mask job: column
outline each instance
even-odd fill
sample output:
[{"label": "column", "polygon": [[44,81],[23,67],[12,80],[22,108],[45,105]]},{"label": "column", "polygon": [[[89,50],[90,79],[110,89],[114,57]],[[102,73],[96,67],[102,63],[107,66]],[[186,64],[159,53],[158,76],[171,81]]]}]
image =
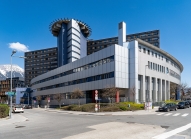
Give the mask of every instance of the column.
[{"label": "column", "polygon": [[145,102],[145,76],[143,74],[141,77],[141,102]]},{"label": "column", "polygon": [[157,93],[157,78],[153,78],[154,82],[153,95],[154,95],[153,99],[154,97],[154,102],[157,102],[158,98],[156,97],[158,96]]},{"label": "column", "polygon": [[170,100],[170,82],[168,81],[166,81],[166,99],[169,100]]},{"label": "column", "polygon": [[148,78],[149,82],[148,80],[148,85],[149,97],[149,101],[152,101],[152,77],[149,76]]},{"label": "column", "polygon": [[158,95],[159,99],[158,97],[159,102],[162,101],[162,79],[157,80],[159,81],[158,91]]},{"label": "column", "polygon": [[162,80],[163,85],[162,88],[163,91],[161,92],[163,93],[162,96],[162,100],[165,101],[166,99],[166,81],[164,80]]},{"label": "column", "polygon": [[119,91],[117,91],[116,94],[116,103],[119,103]]}]

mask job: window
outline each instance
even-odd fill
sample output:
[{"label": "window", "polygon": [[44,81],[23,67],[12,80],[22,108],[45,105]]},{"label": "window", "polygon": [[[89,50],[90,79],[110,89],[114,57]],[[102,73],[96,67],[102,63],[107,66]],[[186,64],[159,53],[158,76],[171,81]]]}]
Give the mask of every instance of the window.
[{"label": "window", "polygon": [[143,52],[146,53],[146,49],[144,48],[143,47]]},{"label": "window", "polygon": [[155,53],[155,57],[157,58],[157,53]]},{"label": "window", "polygon": [[154,52],[152,50],[152,56],[154,56]]},{"label": "window", "polygon": [[150,68],[150,61],[148,61],[148,68]]},{"label": "window", "polygon": [[150,55],[150,50],[148,50],[148,55]]},{"label": "window", "polygon": [[141,53],[141,46],[139,46],[139,50]]},{"label": "window", "polygon": [[151,64],[150,68],[152,69],[152,61],[151,63],[150,66]]}]

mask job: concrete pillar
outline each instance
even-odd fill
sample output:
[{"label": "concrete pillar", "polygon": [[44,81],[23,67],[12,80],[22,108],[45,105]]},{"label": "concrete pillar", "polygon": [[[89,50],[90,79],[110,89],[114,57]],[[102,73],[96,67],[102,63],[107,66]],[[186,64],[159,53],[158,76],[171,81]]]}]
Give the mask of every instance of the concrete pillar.
[{"label": "concrete pillar", "polygon": [[167,83],[166,88],[166,99],[169,100],[170,100],[170,81],[166,81],[166,85]]},{"label": "concrete pillar", "polygon": [[141,77],[141,102],[145,102],[145,76],[143,74]]},{"label": "concrete pillar", "polygon": [[159,99],[158,98],[159,102],[162,101],[162,79],[157,80],[159,81],[158,91],[158,95]]},{"label": "concrete pillar", "polygon": [[152,98],[154,98],[154,102],[157,102],[158,98],[156,97],[158,96],[157,93],[157,78],[153,78],[154,80],[154,84],[153,93],[154,97]]},{"label": "concrete pillar", "polygon": [[148,85],[149,97],[149,101],[152,101],[152,77],[149,76],[148,79]]},{"label": "concrete pillar", "polygon": [[166,99],[166,81],[164,80],[162,80],[162,101],[165,101]]}]

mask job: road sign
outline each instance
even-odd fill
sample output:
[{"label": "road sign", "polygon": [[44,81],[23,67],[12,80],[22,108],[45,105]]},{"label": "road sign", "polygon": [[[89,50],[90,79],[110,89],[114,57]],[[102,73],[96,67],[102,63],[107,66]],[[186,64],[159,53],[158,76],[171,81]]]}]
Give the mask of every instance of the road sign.
[{"label": "road sign", "polygon": [[5,95],[14,96],[15,94],[15,92],[5,92]]},{"label": "road sign", "polygon": [[99,91],[95,90],[95,100],[98,100],[98,92]]}]

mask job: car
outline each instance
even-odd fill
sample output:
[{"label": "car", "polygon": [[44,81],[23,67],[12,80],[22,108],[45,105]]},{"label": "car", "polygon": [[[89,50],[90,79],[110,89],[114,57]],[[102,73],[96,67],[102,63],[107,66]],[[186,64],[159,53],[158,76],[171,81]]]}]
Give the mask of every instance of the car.
[{"label": "car", "polygon": [[20,106],[16,105],[18,106],[13,106],[12,111],[14,113],[18,112],[23,113],[24,113],[24,110],[22,106]]},{"label": "car", "polygon": [[191,108],[191,100],[186,100],[190,105]]},{"label": "car", "polygon": [[185,101],[180,101],[177,105],[177,106],[179,109],[183,108],[183,109],[187,108],[191,107],[190,106],[189,102]]},{"label": "car", "polygon": [[174,103],[167,103],[163,104],[163,105],[159,107],[158,111],[163,111],[170,112],[168,111],[173,110],[177,111],[177,105]]},{"label": "car", "polygon": [[24,107],[22,108],[27,109],[32,109],[32,106],[30,105],[24,105]]}]

